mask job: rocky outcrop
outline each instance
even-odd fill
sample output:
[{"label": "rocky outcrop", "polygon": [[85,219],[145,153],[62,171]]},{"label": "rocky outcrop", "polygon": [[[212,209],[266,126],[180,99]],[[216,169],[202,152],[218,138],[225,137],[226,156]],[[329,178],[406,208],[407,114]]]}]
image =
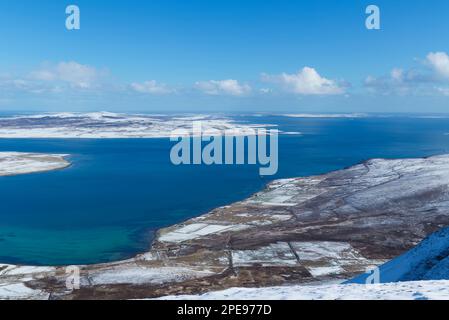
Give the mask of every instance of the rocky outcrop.
[{"label": "rocky outcrop", "polygon": [[208,214],[159,231],[150,251],[130,260],[99,265],[81,266],[81,289],[67,291],[65,267],[21,275],[21,267],[7,266],[0,270],[0,298],[9,296],[3,287],[13,284],[20,284],[32,291],[31,297],[57,299],[131,299],[183,294],[196,294],[235,287],[256,287],[309,284],[348,279],[363,272],[369,267],[382,264],[412,248],[429,234],[449,225],[449,156],[440,156],[425,159],[371,160],[350,168],[320,176],[274,181],[264,190],[243,201],[214,210]]}]

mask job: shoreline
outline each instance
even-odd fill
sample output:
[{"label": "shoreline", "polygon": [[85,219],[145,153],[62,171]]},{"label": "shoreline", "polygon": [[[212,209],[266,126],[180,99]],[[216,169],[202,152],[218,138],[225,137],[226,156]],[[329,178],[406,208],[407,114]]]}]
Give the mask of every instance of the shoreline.
[{"label": "shoreline", "polygon": [[[44,293],[55,299],[86,299],[98,297],[117,299],[140,299],[182,294],[198,294],[235,287],[264,287],[280,285],[299,285],[345,281],[364,272],[368,266],[378,266],[412,248],[429,234],[449,224],[449,215],[432,210],[425,217],[419,213],[429,205],[439,207],[447,203],[446,189],[449,183],[449,155],[427,158],[385,160],[375,159],[344,169],[317,176],[274,180],[262,190],[241,201],[214,209],[207,213],[157,231],[148,251],[129,259],[114,262],[79,266],[81,273],[81,289],[69,292],[65,288],[65,267],[0,266],[0,299],[2,285],[21,285],[33,291],[27,297],[40,297]],[[421,202],[410,209],[408,199],[419,198]]]},{"label": "shoreline", "polygon": [[[92,267],[127,262],[151,252],[153,246],[157,243],[160,236],[166,230],[185,225],[193,220],[196,220],[208,215],[213,211],[230,207],[235,204],[243,202],[268,190],[270,185],[280,181],[304,179],[315,177],[316,176],[307,176],[303,177],[295,177],[269,180],[260,190],[253,193],[244,199],[214,208],[197,216],[185,219],[179,222],[155,229],[154,234],[148,244],[147,250],[133,254],[131,257],[123,259],[106,262],[92,263],[78,264],[79,266]],[[418,158],[379,158],[364,160],[356,163],[356,164],[317,175],[322,176],[350,169],[352,167],[365,164],[371,160],[386,160],[384,161],[399,160],[428,159],[433,157],[444,156],[444,154],[437,154]],[[56,156],[60,156],[67,164],[58,168],[23,173],[3,175],[0,174],[0,177],[11,177],[28,174],[36,174],[62,170],[72,167],[74,164],[65,159],[72,155],[67,154],[63,155],[54,155]],[[70,266],[66,264],[49,265],[29,264],[11,264],[0,261],[0,266],[5,265],[13,265],[23,267],[41,267],[60,268]],[[43,153],[32,153],[39,155],[47,155]],[[30,138],[22,138],[28,140]],[[142,138],[145,139],[152,139],[150,138]],[[102,140],[104,138],[98,138]],[[143,225],[142,228],[146,228]],[[79,138],[83,140],[84,138]]]}]

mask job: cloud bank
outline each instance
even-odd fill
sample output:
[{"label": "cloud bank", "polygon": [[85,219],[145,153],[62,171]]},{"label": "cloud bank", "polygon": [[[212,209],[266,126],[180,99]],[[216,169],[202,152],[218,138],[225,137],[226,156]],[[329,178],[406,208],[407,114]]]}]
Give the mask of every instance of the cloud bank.
[{"label": "cloud bank", "polygon": [[200,81],[195,83],[195,88],[204,93],[208,95],[224,95],[239,96],[243,96],[249,94],[252,90],[250,86],[246,84],[241,84],[236,80],[231,79],[227,80],[218,80]]},{"label": "cloud bank", "polygon": [[444,52],[432,52],[427,55],[427,61],[436,73],[444,78],[449,79],[449,56]]},{"label": "cloud bank", "polygon": [[389,95],[393,94],[402,95],[436,95],[434,94],[448,95],[449,89],[449,57],[447,53],[443,52],[429,52],[421,62],[421,64],[411,69],[405,70],[401,68],[394,68],[389,75],[376,77],[372,76],[368,76],[364,82],[364,86],[372,92],[384,95]]},{"label": "cloud bank", "polygon": [[292,93],[302,95],[339,95],[345,93],[345,88],[339,84],[334,80],[330,80],[320,75],[314,68],[309,67],[305,67],[296,74],[283,73],[280,75],[272,75],[262,74],[262,80],[264,81],[278,84],[285,90]]},{"label": "cloud bank", "polygon": [[28,78],[31,82],[32,80],[46,82],[59,82],[67,84],[73,88],[86,89],[92,88],[97,85],[97,81],[101,78],[101,72],[94,68],[89,66],[80,64],[76,62],[72,61],[70,62],[61,62],[55,65],[50,65],[35,71],[31,72]]},{"label": "cloud bank", "polygon": [[[47,63],[21,75],[16,75],[0,71],[0,99],[3,104],[26,97],[77,99],[84,103],[94,96],[104,97],[105,101],[113,95],[117,97],[131,97],[140,95],[155,96],[175,96],[180,97],[195,92],[209,96],[251,97],[255,98],[259,97],[265,101],[272,97],[281,100],[285,97],[290,100],[292,95],[299,96],[348,96],[350,84],[341,80],[336,80],[323,76],[314,68],[307,66],[295,73],[263,74],[259,81],[248,84],[235,79],[214,80],[198,81],[176,87],[154,80],[139,82],[122,82],[113,78],[104,70],[85,64],[74,61],[64,61],[56,63]],[[372,93],[382,95],[420,95],[449,96],[449,55],[445,52],[434,51],[429,53],[412,68],[404,68],[396,67],[387,74],[378,76],[368,75],[357,88],[361,94]]]},{"label": "cloud bank", "polygon": [[152,80],[141,83],[132,83],[131,86],[132,89],[137,92],[146,94],[163,95],[174,93],[176,92],[176,90],[167,86],[166,84],[160,84],[155,80]]}]

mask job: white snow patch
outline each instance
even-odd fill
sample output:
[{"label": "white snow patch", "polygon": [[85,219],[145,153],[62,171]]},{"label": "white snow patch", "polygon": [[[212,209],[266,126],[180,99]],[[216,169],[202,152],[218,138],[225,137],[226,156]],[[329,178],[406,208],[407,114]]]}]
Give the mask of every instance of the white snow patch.
[{"label": "white snow patch", "polygon": [[255,250],[238,250],[232,251],[232,255],[233,265],[237,267],[246,266],[258,265],[267,266],[294,266],[298,264],[296,257],[287,243],[281,242],[283,243],[276,243],[265,247],[259,248]]},{"label": "white snow patch", "polygon": [[[22,275],[33,275],[41,273],[47,273],[54,272],[56,269],[53,267],[44,267],[22,266],[16,266],[10,265],[5,269],[1,271],[0,270],[0,275],[6,276],[6,275],[10,276],[15,275],[13,276]],[[0,264],[0,268],[2,267]]]},{"label": "white snow patch", "polygon": [[190,224],[175,230],[162,235],[158,239],[159,241],[164,242],[179,243],[185,241],[199,238],[213,234],[218,234],[229,231],[238,231],[243,230],[250,227],[249,226],[240,224],[232,225],[221,225],[215,224],[197,223],[193,223],[195,224]]},{"label": "white snow patch", "polygon": [[379,261],[369,260],[364,257],[348,243],[342,242],[292,242],[291,245],[298,256],[301,264],[315,277],[326,276],[330,275],[341,274],[345,272],[345,268],[357,268],[364,271],[371,266],[380,264],[384,261]]},{"label": "white snow patch", "polygon": [[324,241],[320,242],[295,242],[291,243],[293,247],[300,257],[301,260],[312,261],[316,261],[324,258],[339,259],[360,259],[361,255],[348,243],[342,242],[330,242]]},{"label": "white snow patch", "polygon": [[90,277],[92,284],[96,285],[113,284],[124,284],[122,283],[131,284],[158,284],[176,281],[184,281],[190,279],[209,276],[214,274],[214,272],[207,270],[195,270],[191,268],[183,267],[157,267],[159,268],[132,266],[122,267],[103,271],[96,273],[91,273]]},{"label": "white snow patch", "polygon": [[15,283],[3,285],[0,282],[0,300],[11,300],[28,299],[45,300],[49,298],[49,294],[43,292],[39,290],[36,290],[29,288],[22,283]]},{"label": "white snow patch", "polygon": [[307,268],[308,270],[312,275],[314,277],[326,276],[336,274],[340,274],[344,272],[344,269],[341,267],[337,265],[333,265],[335,266],[321,267]]}]

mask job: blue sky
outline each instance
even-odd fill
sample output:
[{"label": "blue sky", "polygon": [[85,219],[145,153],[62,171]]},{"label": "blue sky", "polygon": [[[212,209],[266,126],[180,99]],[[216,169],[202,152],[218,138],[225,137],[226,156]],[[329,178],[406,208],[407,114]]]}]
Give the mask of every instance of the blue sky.
[{"label": "blue sky", "polygon": [[[151,0],[110,1],[104,0],[0,0],[0,110],[88,111],[93,110],[128,111],[230,112],[243,111],[268,112],[449,112],[449,2],[445,0],[423,1],[392,0],[382,1],[333,0],[258,0]],[[81,11],[81,30],[69,31],[65,28],[65,7],[70,4],[77,4]],[[381,8],[381,30],[366,30],[365,25],[365,9],[371,3]]]}]

